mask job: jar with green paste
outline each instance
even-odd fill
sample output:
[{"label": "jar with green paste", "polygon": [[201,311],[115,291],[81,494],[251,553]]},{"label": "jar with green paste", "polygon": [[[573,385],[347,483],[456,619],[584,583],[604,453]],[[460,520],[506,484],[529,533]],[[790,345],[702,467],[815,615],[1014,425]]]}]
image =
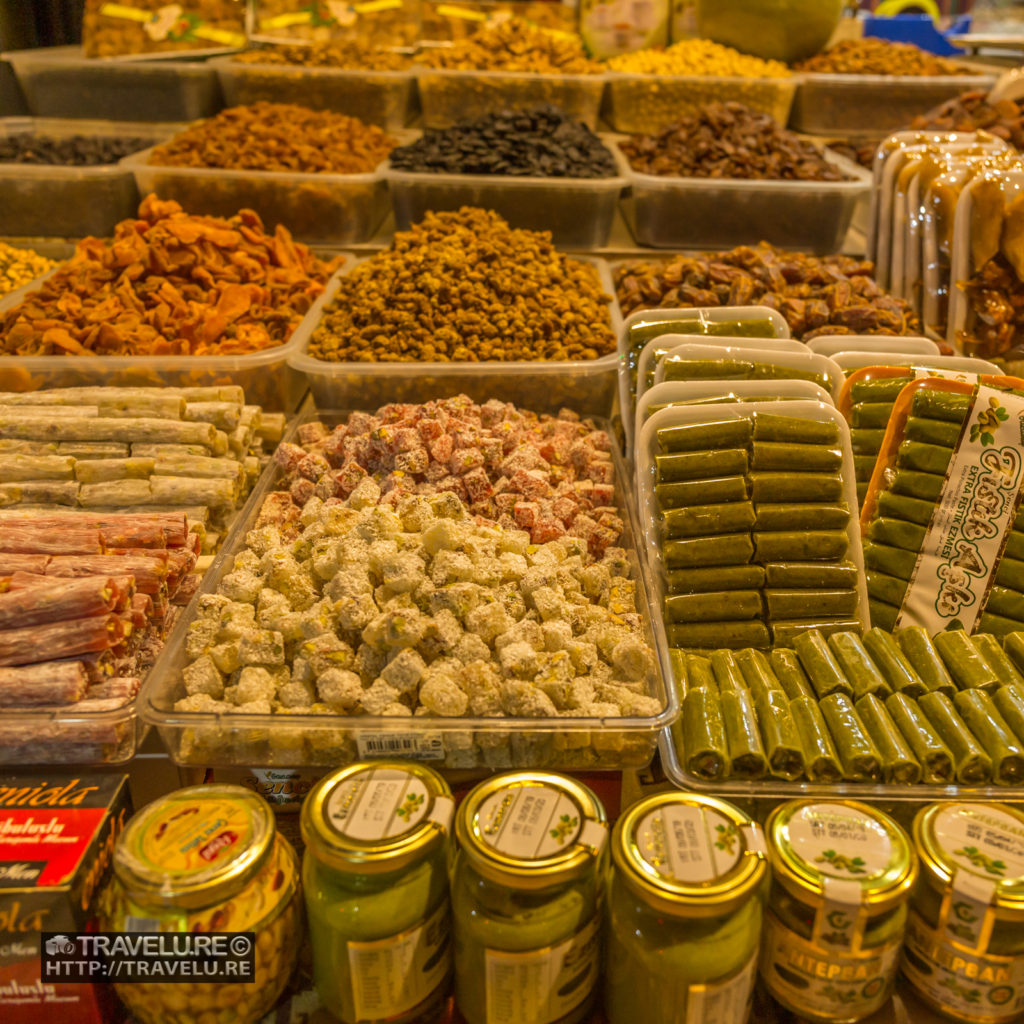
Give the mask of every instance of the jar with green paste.
[{"label": "jar with green paste", "polygon": [[619,819],[610,841],[614,870],[609,890],[605,963],[605,1010],[610,1024],[677,1024],[745,1024],[749,1016],[769,875],[763,830],[730,803],[711,797],[678,792],[659,794],[637,804]]},{"label": "jar with green paste", "polygon": [[303,860],[303,881],[312,950],[315,987],[324,1007],[346,1024],[384,1021],[400,1024],[437,1018],[451,977],[452,961],[448,876],[451,822],[455,806],[446,782],[424,765],[394,761],[354,763],[323,778],[307,796],[301,811],[301,834],[306,847]]},{"label": "jar with green paste", "polygon": [[467,1024],[571,1024],[586,1019],[595,999],[599,974],[607,836],[606,813],[596,796],[584,784],[552,772],[522,771],[492,777],[474,788],[459,807],[454,826],[458,845],[452,880],[452,902],[455,942],[455,1001]]},{"label": "jar with green paste", "polygon": [[903,973],[926,1004],[954,1020],[976,1024],[1003,1024],[1024,1015],[1024,811],[1011,805],[976,803],[945,803],[928,805],[917,814],[913,826],[914,839],[922,865],[921,877],[912,898],[901,967]]},{"label": "jar with green paste", "polygon": [[773,811],[764,825],[773,877],[761,951],[760,973],[770,993],[786,1008],[809,1020],[839,1024],[860,1021],[876,1011],[890,998],[907,916],[908,899],[918,871],[916,855],[907,833],[889,816],[865,804],[853,801],[820,802],[801,800],[784,803]]}]

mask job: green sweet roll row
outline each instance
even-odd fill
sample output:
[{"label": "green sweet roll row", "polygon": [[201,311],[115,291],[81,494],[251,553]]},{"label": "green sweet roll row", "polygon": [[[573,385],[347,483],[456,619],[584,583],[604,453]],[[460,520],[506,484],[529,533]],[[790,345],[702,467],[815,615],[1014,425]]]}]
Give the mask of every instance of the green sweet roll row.
[{"label": "green sweet roll row", "polygon": [[830,382],[825,374],[797,367],[782,366],[753,360],[736,358],[710,359],[677,357],[664,360],[664,381],[712,380],[809,380],[829,390]]}]

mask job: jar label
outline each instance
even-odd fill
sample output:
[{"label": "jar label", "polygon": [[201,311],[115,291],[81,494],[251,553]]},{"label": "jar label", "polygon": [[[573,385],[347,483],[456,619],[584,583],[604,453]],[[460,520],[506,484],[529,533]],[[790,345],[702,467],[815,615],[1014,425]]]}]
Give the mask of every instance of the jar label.
[{"label": "jar label", "polygon": [[900,938],[856,956],[822,948],[796,934],[772,913],[767,913],[761,961],[763,977],[773,995],[796,1012],[840,1019],[850,1019],[856,1015],[867,1016],[883,1004],[889,995],[900,949]]},{"label": "jar label", "polygon": [[908,917],[901,968],[907,979],[927,998],[946,1012],[964,1019],[996,1023],[1016,1019],[1024,1010],[1024,957],[1006,957],[971,953],[955,946],[941,933],[930,927],[916,911],[910,910]]},{"label": "jar label", "polygon": [[707,882],[727,874],[738,862],[745,848],[745,840],[738,827],[725,816],[712,809],[686,804],[668,804],[657,808],[640,820],[635,831],[637,848],[645,861],[661,876],[676,883],[695,884]]},{"label": "jar label", "polygon": [[423,924],[396,935],[370,942],[347,942],[347,950],[356,1018],[362,1020],[381,1020],[407,1013],[426,1000],[444,983],[451,969],[452,957],[449,905],[446,899]]},{"label": "jar label", "polygon": [[683,1024],[744,1024],[749,1019],[758,958],[756,952],[740,970],[727,979],[706,985],[691,985],[687,992],[686,1015]]},{"label": "jar label", "polygon": [[514,953],[485,949],[486,1024],[551,1024],[573,1011],[589,997],[598,979],[600,943],[600,915],[564,943],[545,949],[522,953]]},{"label": "jar label", "polygon": [[934,820],[934,835],[944,854],[959,868],[971,874],[995,883],[1015,882],[1024,878],[1024,823],[1017,817],[990,805],[971,806],[963,804],[952,804],[939,811]]},{"label": "jar label", "polygon": [[856,809],[840,804],[817,803],[803,807],[793,815],[787,826],[790,846],[793,852],[813,870],[825,876],[861,884],[884,875],[892,863],[893,845],[888,831],[882,823]]},{"label": "jar label", "polygon": [[358,841],[386,840],[410,831],[428,815],[434,803],[440,804],[443,798],[449,813],[445,816],[450,819],[451,802],[444,797],[433,800],[424,781],[413,773],[393,768],[370,768],[343,780],[330,794],[324,805],[324,814],[327,821],[341,836]]},{"label": "jar label", "polygon": [[572,846],[583,830],[583,817],[576,802],[562,790],[546,785],[516,786],[494,794],[483,801],[478,812],[479,829],[482,840],[499,853],[524,860],[543,859],[562,852]]}]

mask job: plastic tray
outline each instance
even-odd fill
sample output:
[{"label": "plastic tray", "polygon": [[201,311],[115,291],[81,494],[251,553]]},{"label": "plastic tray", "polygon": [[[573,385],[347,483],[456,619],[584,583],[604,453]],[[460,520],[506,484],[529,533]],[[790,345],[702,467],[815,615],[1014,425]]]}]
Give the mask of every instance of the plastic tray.
[{"label": "plastic tray", "polygon": [[847,373],[869,366],[880,366],[911,367],[957,373],[998,374],[1002,372],[994,363],[969,357],[916,354],[896,352],[870,352],[846,351],[833,354],[831,358]]},{"label": "plastic tray", "polygon": [[987,90],[996,82],[996,73],[982,73],[958,76],[907,76],[806,73],[801,75],[790,117],[790,127],[803,132],[823,134],[857,131],[882,133],[902,128],[913,121],[915,117],[948,99],[970,90]]},{"label": "plastic tray", "polygon": [[418,114],[418,98],[415,88],[415,77],[412,71],[366,71],[237,61],[229,57],[211,59],[208,65],[216,70],[227,106],[251,104],[260,101],[297,104],[314,109],[335,111],[389,129],[401,129]]},{"label": "plastic tray", "polygon": [[5,60],[0,60],[0,117],[19,116],[24,116],[28,114],[28,108],[11,64]]},{"label": "plastic tray", "polygon": [[709,178],[660,177],[629,170],[631,197],[626,203],[627,219],[637,243],[654,247],[727,249],[757,239],[823,256],[839,250],[849,228],[856,204],[870,191],[871,174],[848,159],[826,150],[823,157],[852,180],[836,182],[778,181]]},{"label": "plastic tray", "polygon": [[[297,331],[289,364],[307,379],[318,408],[335,409],[356,404],[372,408],[391,402],[422,402],[426,395],[436,398],[465,394],[479,403],[495,397],[538,412],[555,413],[564,406],[589,416],[608,416],[614,398],[616,355],[608,355],[592,361],[446,362],[328,362],[308,355],[308,344],[326,306],[335,298],[342,276],[358,264],[347,263],[330,282]],[[612,331],[618,333],[622,323],[608,265],[601,259],[589,259],[598,269],[604,291],[613,297],[609,310]]]},{"label": "plastic tray", "polygon": [[106,60],[85,58],[79,46],[61,46],[34,50],[12,51],[3,55],[13,66],[31,114],[38,117],[60,117],[139,121],[190,121],[216,113],[224,105],[215,70],[203,62],[183,60]]},{"label": "plastic tray", "polygon": [[[193,619],[200,596],[215,591],[220,580],[232,567],[234,554],[245,548],[245,537],[267,495],[279,485],[282,470],[273,463],[262,478],[227,542],[208,572],[196,597],[184,612],[162,654],[145,681],[138,702],[143,718],[156,726],[173,760],[180,765],[303,766],[319,765],[336,767],[362,756],[418,756],[448,767],[522,767],[568,769],[618,769],[644,766],[652,759],[659,731],[674,720],[680,708],[674,686],[669,685],[667,642],[659,619],[653,619],[647,598],[648,569],[643,551],[637,544],[638,532],[629,477],[618,454],[613,452],[617,506],[626,528],[620,542],[631,562],[645,638],[656,652],[658,668],[650,677],[648,693],[664,701],[664,711],[650,718],[612,719],[559,718],[552,720],[497,718],[349,718],[320,715],[265,715],[175,712],[172,704],[182,696],[181,672],[186,663],[184,641],[188,623]],[[298,424],[317,419],[330,426],[344,421],[345,413],[333,412],[300,416],[284,440],[294,440]],[[503,763],[494,764],[474,742],[474,737],[486,737],[489,752],[499,752]],[[428,391],[419,395],[421,401],[438,396]]]},{"label": "plastic tray", "polygon": [[521,72],[466,71],[419,68],[415,69],[425,128],[446,128],[459,121],[509,109],[527,109],[547,102],[560,107],[566,114],[592,128],[597,126],[606,74],[544,74]]},{"label": "plastic tray", "polygon": [[364,242],[370,239],[382,223],[387,211],[385,184],[377,170],[361,174],[341,174],[255,171],[149,165],[152,148],[122,159],[121,166],[133,174],[139,191],[143,195],[154,192],[162,198],[176,200],[191,213],[231,218],[243,207],[255,210],[270,231],[278,224],[286,226],[296,238],[312,244],[341,245]]},{"label": "plastic tray", "polygon": [[833,357],[835,353],[860,352],[868,353],[881,351],[888,352],[931,354],[939,354],[939,346],[932,340],[924,337],[906,336],[868,336],[849,334],[851,335],[825,335],[814,338],[806,343],[806,347],[812,352]]},{"label": "plastic tray", "polygon": [[[96,166],[72,166],[0,162],[0,224],[5,235],[19,237],[57,237],[78,238],[90,235],[109,236],[119,221],[136,216],[139,197],[134,177],[118,163]],[[0,119],[0,137],[25,133],[54,137],[77,135],[101,136],[134,136],[156,142],[171,137],[175,126],[120,122],[17,117]]]},{"label": "plastic tray", "polygon": [[601,248],[607,244],[620,194],[629,182],[620,152],[614,152],[620,173],[613,177],[589,179],[411,172],[393,169],[388,160],[379,170],[387,183],[397,230],[406,230],[430,211],[451,211],[466,205],[494,210],[503,216],[513,227],[551,231],[554,243],[561,247],[587,250]]},{"label": "plastic tray", "polygon": [[660,74],[633,74],[612,71],[608,73],[602,114],[605,121],[616,131],[634,133],[657,132],[677,122],[683,117],[697,113],[706,103],[733,101],[742,103],[754,110],[769,114],[780,125],[787,123],[796,92],[798,78],[758,78],[695,76]]}]

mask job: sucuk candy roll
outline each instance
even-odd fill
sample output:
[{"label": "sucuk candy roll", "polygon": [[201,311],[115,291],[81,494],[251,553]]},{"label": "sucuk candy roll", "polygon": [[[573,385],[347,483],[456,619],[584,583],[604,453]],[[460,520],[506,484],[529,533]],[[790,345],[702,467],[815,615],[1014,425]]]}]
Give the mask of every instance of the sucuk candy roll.
[{"label": "sucuk candy roll", "polygon": [[873,541],[865,541],[863,547],[863,555],[866,568],[873,569],[904,580],[909,580],[913,572],[917,559],[917,553],[877,543]]},{"label": "sucuk candy roll", "polygon": [[660,483],[655,486],[655,497],[659,508],[663,510],[715,503],[734,502],[744,501],[748,496],[749,488],[746,478],[740,474],[731,476],[666,483]]},{"label": "sucuk candy roll", "polygon": [[677,653],[684,659],[689,687],[694,689],[703,688],[718,693],[718,685],[714,675],[710,659],[697,655]]},{"label": "sucuk candy roll", "polygon": [[893,475],[889,489],[896,494],[904,495],[929,502],[933,505],[939,500],[944,484],[944,470],[941,474],[898,468]]},{"label": "sucuk candy roll", "polygon": [[746,473],[748,468],[748,454],[746,449],[737,448],[710,451],[686,452],[654,455],[657,484],[693,480],[699,480]]},{"label": "sucuk candy roll", "polygon": [[765,568],[759,565],[747,564],[748,565],[702,567],[672,570],[666,573],[665,584],[667,593],[671,595],[684,594],[696,594],[726,590],[749,590],[762,588],[765,582]]},{"label": "sucuk candy roll", "polygon": [[663,513],[661,523],[666,538],[678,538],[737,532],[752,528],[755,523],[755,512],[753,504],[747,500],[717,504],[698,505],[667,510]]},{"label": "sucuk candy roll", "polygon": [[893,401],[866,402],[855,403],[851,408],[851,428],[856,429],[876,429],[884,432],[887,427],[893,408]]},{"label": "sucuk candy roll", "polygon": [[884,378],[878,378],[871,380],[860,380],[853,382],[850,388],[850,398],[855,405],[864,402],[884,402],[891,405],[896,399],[904,387],[912,380],[912,375]]},{"label": "sucuk candy roll", "polygon": [[856,455],[871,455],[876,456],[881,448],[885,433],[884,429],[855,427],[850,430],[852,451]]},{"label": "sucuk candy roll", "polygon": [[843,500],[843,484],[838,474],[822,473],[793,473],[769,471],[757,471],[750,474],[752,499],[755,503],[810,502],[823,503]]},{"label": "sucuk candy roll", "polygon": [[857,607],[857,591],[850,589],[779,589],[769,588],[764,591],[764,599],[769,617],[773,620],[790,620],[814,618],[849,617],[855,614]]},{"label": "sucuk candy roll", "polygon": [[963,428],[958,424],[934,419],[911,416],[906,422],[904,430],[904,438],[910,441],[923,443],[952,449],[956,446]]},{"label": "sucuk candy roll", "polygon": [[1003,718],[1014,734],[1019,743],[1024,743],[1024,687],[1016,683],[1010,683],[999,688],[992,697],[993,701]]},{"label": "sucuk candy roll", "polygon": [[769,632],[764,623],[755,620],[747,622],[743,621],[728,621],[703,623],[667,624],[666,631],[669,643],[673,647],[703,649],[725,647],[732,649],[740,649],[744,647],[768,647],[770,642]]},{"label": "sucuk candy roll", "polygon": [[874,598],[869,598],[869,610],[871,621],[879,627],[891,632],[894,630],[899,615],[900,609],[887,603]]},{"label": "sucuk candy roll", "polygon": [[925,527],[929,524],[934,513],[935,505],[934,501],[927,501],[894,492],[886,489],[878,494],[877,505],[878,515],[882,517],[897,519]]},{"label": "sucuk candy roll", "polygon": [[922,388],[915,393],[911,406],[911,415],[962,424],[970,412],[974,401],[973,396],[926,388]]},{"label": "sucuk candy roll", "polygon": [[1007,634],[1003,639],[1003,648],[1005,652],[1020,672],[1024,674],[1024,632],[1018,631]]},{"label": "sucuk candy roll", "polygon": [[1012,589],[998,585],[994,585],[990,588],[985,605],[985,612],[1000,616],[1005,619],[1009,619],[1024,623],[1024,594]]},{"label": "sucuk candy roll", "polygon": [[832,564],[825,562],[769,562],[764,567],[766,584],[771,587],[808,588],[855,588],[857,584],[858,570],[854,563],[847,561]]},{"label": "sucuk candy roll", "polygon": [[747,620],[756,618],[763,614],[762,594],[756,590],[735,590],[671,596],[665,598],[664,605],[666,622],[709,622],[731,620]]},{"label": "sucuk candy roll", "polygon": [[753,429],[749,418],[743,417],[708,422],[688,424],[661,428],[657,432],[657,439],[660,450],[664,452],[692,452],[745,447],[751,441]]},{"label": "sucuk candy roll", "polygon": [[783,442],[755,441],[753,443],[750,463],[751,469],[761,471],[826,472],[836,472],[842,467],[842,453],[840,449],[817,445]]},{"label": "sucuk candy roll", "polygon": [[801,531],[755,531],[753,536],[756,559],[762,562],[803,561],[814,559],[843,559],[849,550],[849,536],[845,530]]},{"label": "sucuk candy roll", "polygon": [[753,415],[753,441],[784,442],[794,442],[806,444],[831,445],[838,444],[840,435],[838,425],[832,420],[817,420],[756,411]]},{"label": "sucuk candy roll", "polygon": [[910,626],[903,629],[892,635],[898,646],[928,692],[942,692],[951,698],[958,690],[927,630],[920,626]]},{"label": "sucuk candy roll", "polygon": [[843,502],[822,504],[761,503],[754,507],[754,528],[761,531],[789,531],[805,529],[846,529],[850,518],[849,506]]},{"label": "sucuk candy roll", "polygon": [[906,581],[869,568],[866,572],[867,590],[870,598],[897,607],[901,607],[909,584]]},{"label": "sucuk candy roll", "polygon": [[1013,632],[1024,630],[1024,621],[1009,618],[986,611],[979,617],[977,625],[981,631],[992,633],[998,636],[1003,636]]},{"label": "sucuk candy roll", "polygon": [[873,475],[877,459],[877,453],[871,454],[854,453],[853,458],[855,479],[859,482],[869,483]]},{"label": "sucuk candy roll", "polygon": [[902,469],[944,476],[947,470],[952,454],[952,449],[945,447],[913,441],[905,440],[899,444],[896,455],[896,466]]},{"label": "sucuk candy roll", "polygon": [[753,649],[745,649],[735,653],[734,660],[741,673],[744,683],[755,698],[773,692],[777,693],[788,700],[786,693],[776,676],[765,652]]},{"label": "sucuk candy roll", "polygon": [[871,541],[892,546],[916,553],[920,551],[924,543],[926,528],[900,519],[876,518],[871,523],[868,530],[868,534]]},{"label": "sucuk candy roll", "polygon": [[667,569],[673,569],[720,565],[731,566],[749,563],[754,555],[754,543],[749,533],[733,533],[701,537],[670,540],[665,542],[662,547],[662,553]]}]

